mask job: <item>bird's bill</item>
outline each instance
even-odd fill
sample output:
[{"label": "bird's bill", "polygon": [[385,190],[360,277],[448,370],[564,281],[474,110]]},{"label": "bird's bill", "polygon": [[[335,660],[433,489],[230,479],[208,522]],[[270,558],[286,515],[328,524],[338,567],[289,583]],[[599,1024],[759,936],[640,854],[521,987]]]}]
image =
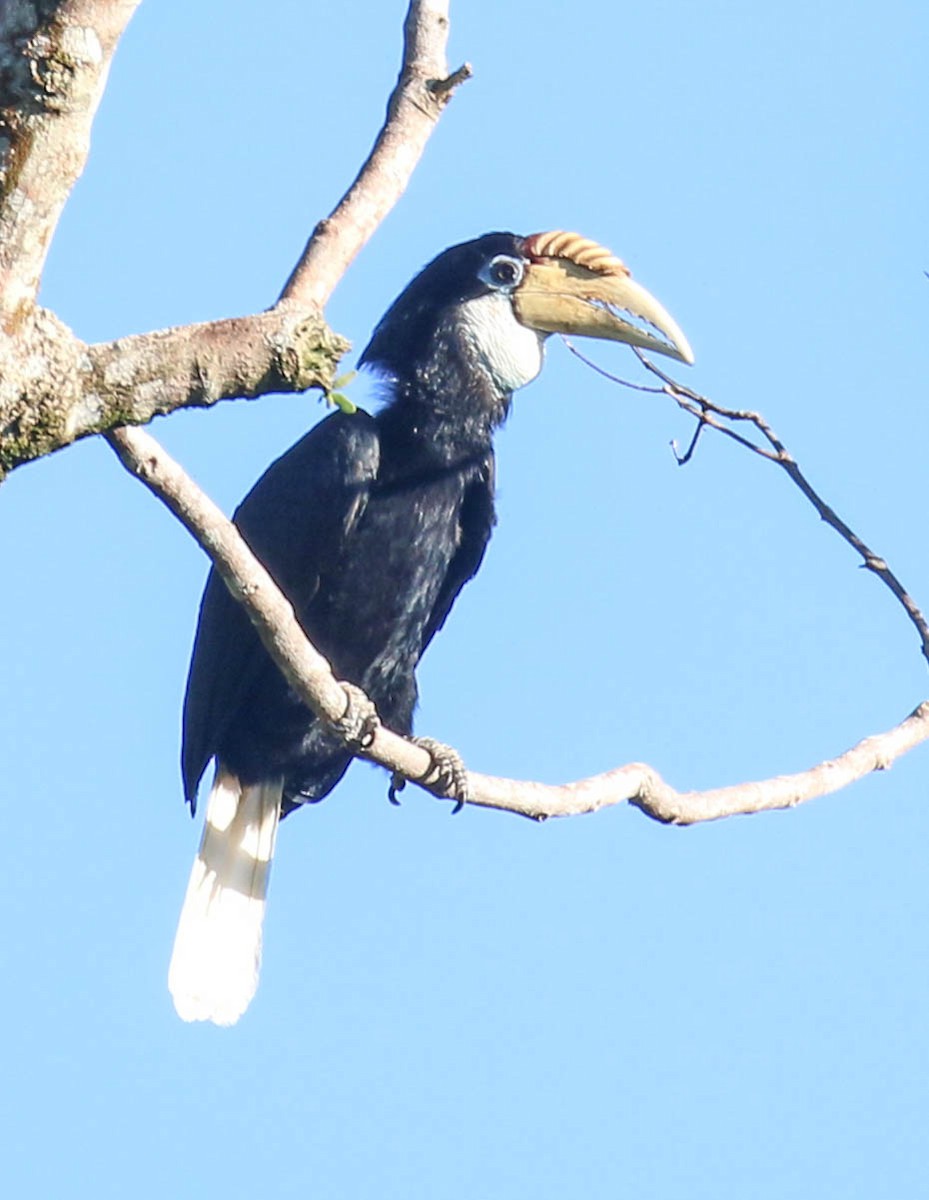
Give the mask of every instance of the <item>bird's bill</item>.
[{"label": "bird's bill", "polygon": [[[564,255],[534,256],[527,266],[521,284],[512,292],[516,315],[522,324],[541,331],[619,341],[691,364],[695,359],[686,337],[671,316],[653,296],[631,278],[627,270],[617,259],[610,257],[597,260],[588,251],[585,256],[595,264],[593,268]],[[554,235],[535,235],[534,241]],[[603,256],[609,253],[596,246]],[[595,245],[584,240],[585,247]]]}]

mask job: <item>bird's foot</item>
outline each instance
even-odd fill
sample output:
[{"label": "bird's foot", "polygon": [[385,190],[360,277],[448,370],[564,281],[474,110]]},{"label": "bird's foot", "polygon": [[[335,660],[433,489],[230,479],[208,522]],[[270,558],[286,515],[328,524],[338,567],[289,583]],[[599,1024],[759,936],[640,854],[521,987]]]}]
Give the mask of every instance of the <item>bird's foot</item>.
[{"label": "bird's foot", "polygon": [[339,681],[346,697],[346,707],[342,716],[332,723],[336,731],[353,750],[366,750],[371,746],[380,721],[375,705],[360,688],[350,682]]},{"label": "bird's foot", "polygon": [[[464,804],[471,801],[472,795],[467,770],[460,755],[448,745],[428,737],[410,737],[412,742],[426,751],[430,755],[431,765],[418,781],[431,789],[437,789],[456,802],[452,814],[460,812]],[[392,804],[399,805],[398,793],[406,786],[406,778],[396,773],[392,776],[387,797]]]}]

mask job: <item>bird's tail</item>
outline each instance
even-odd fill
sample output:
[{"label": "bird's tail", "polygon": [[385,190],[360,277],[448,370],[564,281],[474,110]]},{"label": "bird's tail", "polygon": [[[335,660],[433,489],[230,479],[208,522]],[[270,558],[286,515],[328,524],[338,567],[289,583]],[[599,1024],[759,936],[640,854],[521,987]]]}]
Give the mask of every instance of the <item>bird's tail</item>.
[{"label": "bird's tail", "polygon": [[208,1020],[218,1025],[233,1025],[246,1010],[257,988],[261,957],[262,927],[270,869],[279,820],[283,785],[281,779],[243,787],[234,775],[219,765],[208,802],[202,840],[191,874],[178,926],[169,973],[169,987],[178,1015],[186,1021]]}]

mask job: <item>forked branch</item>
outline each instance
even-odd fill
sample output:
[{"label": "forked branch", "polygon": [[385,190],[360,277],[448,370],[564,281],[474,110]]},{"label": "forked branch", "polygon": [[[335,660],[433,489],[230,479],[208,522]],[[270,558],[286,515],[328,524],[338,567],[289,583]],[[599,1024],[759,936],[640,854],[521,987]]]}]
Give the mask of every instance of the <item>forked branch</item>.
[{"label": "forked branch", "polygon": [[329,218],[318,225],[277,304],[263,313],[138,335],[88,347],[48,311],[34,304],[41,271],[61,209],[86,160],[91,123],[116,43],[138,0],[47,0],[42,5],[0,4],[0,475],[83,437],[124,425],[148,422],[154,415],[228,399],[329,387],[347,343],[326,327],[320,311],[344,271],[406,187],[432,129],[455,88],[470,72],[466,66],[448,76],[445,60],[449,0],[412,0],[405,22],[403,63],[383,127],[360,174]]}]

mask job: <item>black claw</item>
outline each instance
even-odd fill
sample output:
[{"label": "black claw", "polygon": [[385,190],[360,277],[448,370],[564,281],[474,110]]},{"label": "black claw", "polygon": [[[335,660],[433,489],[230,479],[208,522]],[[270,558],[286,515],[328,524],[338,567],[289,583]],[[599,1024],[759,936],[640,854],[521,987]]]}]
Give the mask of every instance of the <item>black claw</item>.
[{"label": "black claw", "polygon": [[396,773],[392,775],[388,790],[388,799],[391,804],[398,807],[401,806],[401,802],[397,795],[406,787],[407,781],[402,775]]}]

